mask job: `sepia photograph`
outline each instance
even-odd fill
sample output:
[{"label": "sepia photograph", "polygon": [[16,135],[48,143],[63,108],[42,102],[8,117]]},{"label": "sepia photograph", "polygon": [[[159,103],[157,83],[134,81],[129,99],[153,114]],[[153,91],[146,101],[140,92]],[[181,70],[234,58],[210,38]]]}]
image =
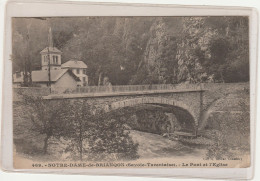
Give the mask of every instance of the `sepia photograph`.
[{"label": "sepia photograph", "polygon": [[12,17],[12,60],[13,156],[14,168],[96,168],[250,168],[250,119],[249,16],[79,16],[75,17]]}]

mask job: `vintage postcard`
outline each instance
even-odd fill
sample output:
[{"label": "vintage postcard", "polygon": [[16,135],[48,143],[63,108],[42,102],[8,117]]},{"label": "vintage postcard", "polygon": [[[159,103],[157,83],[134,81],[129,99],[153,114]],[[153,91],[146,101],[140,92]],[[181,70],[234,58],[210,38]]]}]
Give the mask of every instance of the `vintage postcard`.
[{"label": "vintage postcard", "polygon": [[196,15],[168,16],[162,15],[144,16],[136,15],[98,16],[41,16],[11,17],[12,102],[12,135],[13,165],[14,169],[115,169],[216,168],[248,168],[252,166],[252,123],[252,90],[252,73],[250,55],[250,16],[244,15]]},{"label": "vintage postcard", "polygon": [[250,166],[249,61],[249,51],[248,17],[73,17],[41,18],[12,18],[13,57],[13,102],[14,166],[20,168],[95,167],[165,167],[169,168],[188,167],[246,167]]}]

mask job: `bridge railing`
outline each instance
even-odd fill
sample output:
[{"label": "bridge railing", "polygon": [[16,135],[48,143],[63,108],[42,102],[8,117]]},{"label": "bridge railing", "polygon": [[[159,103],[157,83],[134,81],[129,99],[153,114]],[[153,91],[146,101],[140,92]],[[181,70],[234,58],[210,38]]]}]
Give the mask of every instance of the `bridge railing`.
[{"label": "bridge railing", "polygon": [[[169,84],[147,85],[140,85],[106,86],[91,86],[74,88],[62,87],[51,87],[51,94],[57,95],[58,94],[79,94],[90,93],[94,94],[97,93],[130,92],[138,91],[143,92],[147,91],[172,90],[178,92],[178,91],[209,90],[218,93],[230,92],[234,90],[244,90],[249,89],[249,82],[243,83],[217,83],[185,84]],[[48,87],[43,88],[37,87],[20,87],[18,88],[13,88],[13,101],[18,101],[22,99],[22,94],[41,96],[46,96],[50,94],[50,88]],[[214,96],[210,95],[211,98],[214,98]]]},{"label": "bridge railing", "polygon": [[57,88],[52,88],[52,92],[53,94],[58,93],[72,94],[79,93],[105,93],[122,92],[126,92],[151,91],[170,90],[199,90],[201,89],[201,85],[199,84],[153,84],[149,85],[129,85],[109,86],[91,86],[72,88],[65,88],[67,89],[56,87]]}]

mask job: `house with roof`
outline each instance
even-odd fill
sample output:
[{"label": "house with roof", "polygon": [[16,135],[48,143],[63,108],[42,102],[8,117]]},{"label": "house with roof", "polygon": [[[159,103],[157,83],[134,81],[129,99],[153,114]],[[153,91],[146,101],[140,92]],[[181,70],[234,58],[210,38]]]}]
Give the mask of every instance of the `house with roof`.
[{"label": "house with roof", "polygon": [[[32,71],[32,80],[33,86],[40,87],[50,87],[54,90],[59,90],[57,89],[65,90],[69,88],[73,89],[78,86],[80,86],[81,82],[80,80],[71,70],[67,69],[61,69],[57,70],[50,70],[50,72],[46,70],[42,70]],[[23,83],[24,79],[23,76],[23,72],[16,72],[13,76],[13,87],[21,87]]]},{"label": "house with roof", "polygon": [[13,87],[17,87],[15,88],[20,87],[21,87],[23,82],[24,78],[23,72],[16,71],[13,75]]},{"label": "house with roof", "polygon": [[70,60],[66,62],[61,65],[61,69],[67,69],[72,71],[80,80],[80,84],[78,85],[83,86],[89,85],[88,84],[87,67],[87,65],[82,61],[78,61],[80,60],[72,59],[74,60]]},{"label": "house with roof", "polygon": [[40,87],[49,87],[51,83],[51,88],[56,89],[69,88],[73,88],[77,87],[80,80],[77,76],[68,69],[61,69],[57,70],[50,70],[50,80],[49,77],[49,71],[44,70],[36,71],[32,71],[32,83]]},{"label": "house with roof", "polygon": [[[68,61],[61,65],[61,56],[62,52],[60,50],[53,46],[52,35],[50,28],[48,37],[49,41],[49,45],[40,52],[41,56],[41,70],[32,71],[31,75],[34,86],[41,87],[50,87],[54,89],[63,88],[75,88],[78,86],[84,86],[88,85],[88,77],[86,74],[87,69],[87,65],[82,61],[72,60]],[[23,81],[23,73],[16,72],[13,76],[13,83],[14,87],[18,87],[22,85]]]}]

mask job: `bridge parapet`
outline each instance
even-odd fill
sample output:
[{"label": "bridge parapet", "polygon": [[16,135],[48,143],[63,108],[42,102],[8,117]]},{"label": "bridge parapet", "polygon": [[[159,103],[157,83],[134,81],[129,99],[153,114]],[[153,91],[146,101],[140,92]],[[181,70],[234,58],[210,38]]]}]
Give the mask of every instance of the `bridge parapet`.
[{"label": "bridge parapet", "polygon": [[67,94],[72,94],[91,93],[103,93],[130,92],[150,91],[172,90],[177,91],[202,90],[204,86],[202,85],[204,84],[152,84],[150,85],[129,85],[109,86],[94,86],[78,87],[74,89],[61,87],[52,88],[52,94],[56,94],[60,93]]}]

